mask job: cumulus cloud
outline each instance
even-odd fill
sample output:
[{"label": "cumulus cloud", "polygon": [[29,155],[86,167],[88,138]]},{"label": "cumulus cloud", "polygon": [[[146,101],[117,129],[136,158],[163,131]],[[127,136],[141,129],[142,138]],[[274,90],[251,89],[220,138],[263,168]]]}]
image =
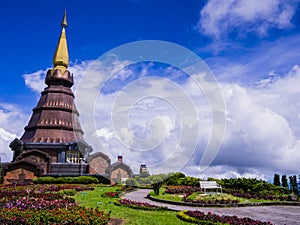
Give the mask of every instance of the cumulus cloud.
[{"label": "cumulus cloud", "polygon": [[300,159],[299,112],[300,106],[296,100],[299,96],[299,88],[296,87],[299,82],[300,76],[300,70],[298,66],[294,66],[286,76],[264,83],[264,86],[257,85],[249,87],[231,83],[222,83],[221,85],[226,104],[226,110],[227,120],[225,137],[220,151],[217,157],[206,171],[201,172],[197,166],[201,157],[198,152],[194,154],[187,166],[184,169],[187,173],[196,174],[201,177],[239,177],[243,176],[270,179],[274,172],[292,174],[298,173],[298,163]]},{"label": "cumulus cloud", "polygon": [[[295,85],[299,82],[298,68],[296,65],[288,75],[271,83],[248,87],[237,84],[222,82],[221,86],[226,103],[227,127],[225,138],[220,153],[206,173],[218,172],[222,167],[228,171],[223,176],[246,176],[263,177],[271,174],[275,171],[283,171],[289,173],[295,172],[297,168],[296,160],[300,155],[297,149],[299,145],[298,125],[292,125],[298,123],[297,103],[292,107],[286,107],[285,99],[294,98],[298,96]],[[182,151],[174,152],[175,147],[179,140],[180,130],[178,116],[163,102],[158,99],[152,98],[136,103],[128,116],[128,125],[134,137],[145,138],[150,135],[149,122],[153,118],[160,116],[169,134],[160,147],[151,152],[134,152],[127,146],[120,143],[111,122],[112,106],[120,91],[100,96],[95,108],[96,112],[95,116],[98,129],[96,133],[104,146],[103,150],[115,157],[120,153],[126,155],[125,159],[132,167],[136,167],[138,162],[153,165],[152,171],[159,171],[158,166],[166,157],[171,155],[177,168],[197,176],[200,171],[196,169],[203,154],[204,147],[207,142],[211,127],[211,118],[207,103],[197,87],[193,86],[191,80],[187,78],[186,82],[180,84],[182,89],[187,90],[193,102],[195,102],[200,122],[201,131],[197,149],[192,154],[186,167],[182,168],[180,153],[187,151],[190,147],[187,141],[181,147]],[[143,80],[143,83],[133,88],[130,97],[137,96],[150,96],[151,91],[154,87],[156,93],[172,96],[171,101],[180,101],[174,93],[159,82],[156,83],[152,80]],[[125,136],[129,145],[133,141],[132,136]],[[282,101],[278,101],[278,97],[275,93],[281,96]],[[170,168],[164,165],[166,171]],[[178,71],[174,71],[179,77]],[[127,134],[126,130],[121,130]],[[97,147],[97,151],[102,149]]]},{"label": "cumulus cloud", "polygon": [[[300,44],[300,35],[294,35],[287,37],[282,37],[272,42],[265,42],[254,47],[247,51],[243,51],[243,54],[239,51],[232,50],[232,46],[224,52],[224,55],[217,56],[205,59],[205,61],[220,81],[230,83],[230,82],[242,84],[246,84],[249,86],[262,84],[262,82],[266,82],[270,79],[276,79],[276,77],[285,77],[289,72],[289,71],[294,65],[299,63],[300,51],[298,51]],[[209,51],[214,46],[210,46],[211,48],[201,50],[202,54]]]},{"label": "cumulus cloud", "polygon": [[[296,65],[284,76],[266,80],[254,86],[247,86],[231,82],[222,81],[220,84],[226,105],[227,127],[225,136],[220,152],[209,168],[205,171],[200,173],[199,164],[210,135],[212,123],[210,108],[206,98],[191,78],[187,77],[176,69],[169,67],[163,69],[171,76],[167,77],[155,77],[147,78],[147,74],[152,74],[156,67],[148,66],[143,68],[142,73],[132,82],[128,76],[137,70],[131,71],[127,68],[125,74],[121,71],[119,80],[125,82],[125,86],[113,86],[114,91],[102,93],[100,89],[115,82],[118,72],[126,63],[115,58],[107,64],[97,60],[77,63],[68,68],[74,73],[76,85],[74,89],[78,109],[80,113],[80,120],[85,133],[85,140],[93,146],[95,152],[101,151],[109,155],[114,162],[118,154],[124,155],[124,161],[137,171],[140,164],[148,164],[151,173],[166,172],[176,169],[195,176],[232,177],[243,176],[265,178],[272,176],[273,172],[292,173],[297,172],[297,166],[300,159],[300,126],[298,97],[299,93],[297,85],[300,81],[300,68]],[[20,137],[27,122],[28,118],[18,107],[2,103],[0,113],[0,144],[2,148],[1,154],[5,154],[9,160],[8,144],[15,136]],[[191,110],[184,97],[180,92],[187,94],[189,100],[193,103],[193,107],[197,113],[197,123],[187,114],[181,116],[175,104],[181,105],[187,112]],[[131,144],[138,140],[146,140],[152,137],[160,141],[157,146],[151,149],[136,150],[132,147],[143,147],[143,145],[135,146]],[[31,80],[29,73],[23,78],[32,81],[26,84],[39,92],[44,88],[37,90],[38,85],[44,80],[43,76],[39,70],[31,76],[39,78]],[[115,124],[122,124],[118,133],[113,123],[114,106],[119,98],[123,104],[119,104],[116,113],[128,112],[125,125],[122,117],[116,117]],[[115,76],[109,80],[105,80],[105,74],[116,65]],[[130,106],[129,112],[125,102],[120,96],[136,99]],[[183,131],[187,133],[188,138],[181,140]],[[126,143],[118,136],[123,133]],[[191,144],[194,140],[198,141],[196,147]],[[165,82],[167,78],[174,86]],[[199,134],[196,138],[194,132],[198,130]],[[89,70],[89,79],[85,81],[87,74]],[[10,126],[13,121],[17,126]],[[183,130],[183,126],[190,128]],[[187,120],[183,125],[182,120]]]},{"label": "cumulus cloud", "polygon": [[45,80],[45,75],[47,70],[39,70],[39,71],[32,73],[28,74],[24,74],[23,76],[25,83],[25,85],[31,89],[33,91],[39,93],[43,90],[43,87],[45,87],[44,78]]},{"label": "cumulus cloud", "polygon": [[199,30],[204,34],[212,37],[215,39],[225,38],[230,33],[235,33],[235,35],[245,35],[245,33],[253,33],[259,36],[266,36],[271,28],[286,29],[293,27],[291,20],[295,12],[299,0],[291,0],[287,1],[283,0],[265,0],[258,3],[256,1],[240,0],[226,0],[222,1],[216,0],[209,0],[200,12],[200,20],[198,26]]},{"label": "cumulus cloud", "polygon": [[0,102],[0,147],[1,151],[0,152],[0,156],[2,161],[11,161],[12,159],[12,153],[9,147],[9,143],[14,139],[22,134],[23,130],[24,127],[28,119],[28,115],[23,112],[21,106],[18,106],[2,102],[1,104]]},{"label": "cumulus cloud", "polygon": [[[214,163],[228,165],[234,165],[239,169],[251,168],[253,166],[280,169],[280,165],[276,165],[276,160],[280,159],[285,150],[294,146],[296,139],[294,133],[285,117],[267,107],[266,105],[257,103],[257,97],[254,93],[250,94],[248,90],[237,85],[226,85],[223,89],[226,97],[228,122],[227,125],[227,130],[221,151]],[[291,166],[291,170],[296,168]]]}]

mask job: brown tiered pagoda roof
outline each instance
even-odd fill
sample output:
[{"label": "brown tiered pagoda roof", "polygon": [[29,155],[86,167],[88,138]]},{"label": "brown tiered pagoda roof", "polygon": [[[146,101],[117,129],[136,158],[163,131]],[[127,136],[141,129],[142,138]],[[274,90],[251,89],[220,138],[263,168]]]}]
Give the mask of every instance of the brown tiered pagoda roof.
[{"label": "brown tiered pagoda roof", "polygon": [[20,140],[24,143],[68,143],[76,141],[83,141],[83,133],[78,118],[79,114],[74,103],[74,95],[71,89],[73,85],[73,75],[67,70],[69,62],[68,52],[65,28],[67,27],[66,14],[65,14],[61,24],[62,30],[53,59],[54,68],[48,71],[45,80],[47,87],[41,92],[41,96],[36,107],[33,109],[33,113],[23,135]]}]

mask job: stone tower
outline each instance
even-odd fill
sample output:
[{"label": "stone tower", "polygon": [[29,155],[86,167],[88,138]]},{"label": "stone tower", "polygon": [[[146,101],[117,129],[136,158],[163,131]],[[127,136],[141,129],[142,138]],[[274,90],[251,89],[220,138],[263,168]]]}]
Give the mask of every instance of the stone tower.
[{"label": "stone tower", "polygon": [[5,167],[6,176],[21,168],[23,175],[25,170],[31,171],[33,174],[30,178],[44,174],[55,175],[55,174],[64,175],[81,175],[87,173],[88,167],[86,160],[92,149],[84,140],[82,131],[79,120],[79,113],[74,103],[74,95],[71,89],[73,85],[73,75],[68,71],[69,59],[66,35],[66,29],[68,26],[65,13],[61,23],[62,31],[53,58],[53,69],[48,70],[45,80],[46,88],[41,92],[41,96],[33,112],[28,124],[25,128],[25,132],[20,139],[16,139],[11,142],[10,147],[14,153],[12,162]]}]

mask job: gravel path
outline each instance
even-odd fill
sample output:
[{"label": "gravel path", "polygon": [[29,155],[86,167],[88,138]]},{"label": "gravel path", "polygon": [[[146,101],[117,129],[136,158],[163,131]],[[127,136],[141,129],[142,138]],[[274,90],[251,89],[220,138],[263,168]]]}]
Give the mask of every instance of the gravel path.
[{"label": "gravel path", "polygon": [[147,194],[152,190],[146,189],[140,189],[133,192],[128,193],[123,197],[134,201],[145,202],[155,205],[161,206],[165,206],[169,208],[177,211],[182,210],[198,210],[204,212],[210,212],[221,215],[231,215],[229,216],[235,215],[239,217],[248,217],[257,220],[265,221],[269,221],[273,224],[278,225],[300,225],[300,206],[256,206],[248,207],[226,208],[214,208],[200,207],[180,206],[163,203],[157,202],[151,200],[146,198]]}]

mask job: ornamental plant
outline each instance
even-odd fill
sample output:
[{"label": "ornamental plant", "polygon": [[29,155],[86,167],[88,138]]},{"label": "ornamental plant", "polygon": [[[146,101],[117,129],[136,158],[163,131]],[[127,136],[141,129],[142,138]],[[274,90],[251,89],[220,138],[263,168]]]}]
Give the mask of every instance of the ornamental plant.
[{"label": "ornamental plant", "polygon": [[272,225],[272,223],[270,222],[263,222],[258,220],[254,220],[250,218],[242,218],[235,216],[220,216],[216,214],[210,213],[210,212],[206,214],[206,213],[199,211],[195,210],[197,211],[182,211],[177,214],[178,217],[183,220],[194,223],[207,225],[210,224],[222,224],[239,225],[243,224],[244,225]]},{"label": "ornamental plant", "polygon": [[108,192],[104,193],[100,196],[105,197],[116,198],[120,197],[120,193],[118,192]]},{"label": "ornamental plant", "polygon": [[34,225],[54,224],[83,225],[98,225],[107,224],[110,216],[110,214],[104,212],[97,209],[87,209],[83,207],[78,206],[74,206],[69,208],[58,208],[50,210],[42,210],[42,211],[35,209],[23,210],[21,211],[17,209],[0,209],[0,224],[11,224]]},{"label": "ornamental plant", "polygon": [[170,194],[177,194],[192,193],[196,192],[201,191],[201,188],[200,187],[188,186],[168,186],[165,191],[165,193]]},{"label": "ornamental plant", "polygon": [[115,202],[115,205],[122,206],[120,205],[125,206],[136,209],[151,210],[168,210],[168,208],[166,207],[158,206],[154,205],[144,202],[138,202],[127,199],[122,199],[117,202]]},{"label": "ornamental plant", "polygon": [[95,189],[93,187],[73,185],[46,185],[42,186],[36,185],[35,186],[19,187],[14,188],[8,187],[1,187],[0,192],[0,224],[11,225],[9,224],[37,225],[51,224],[56,225],[61,224],[68,225],[75,224],[79,225],[92,224],[107,224],[110,214],[96,209],[88,209],[78,206],[73,198],[68,197],[78,191],[91,190]]}]

